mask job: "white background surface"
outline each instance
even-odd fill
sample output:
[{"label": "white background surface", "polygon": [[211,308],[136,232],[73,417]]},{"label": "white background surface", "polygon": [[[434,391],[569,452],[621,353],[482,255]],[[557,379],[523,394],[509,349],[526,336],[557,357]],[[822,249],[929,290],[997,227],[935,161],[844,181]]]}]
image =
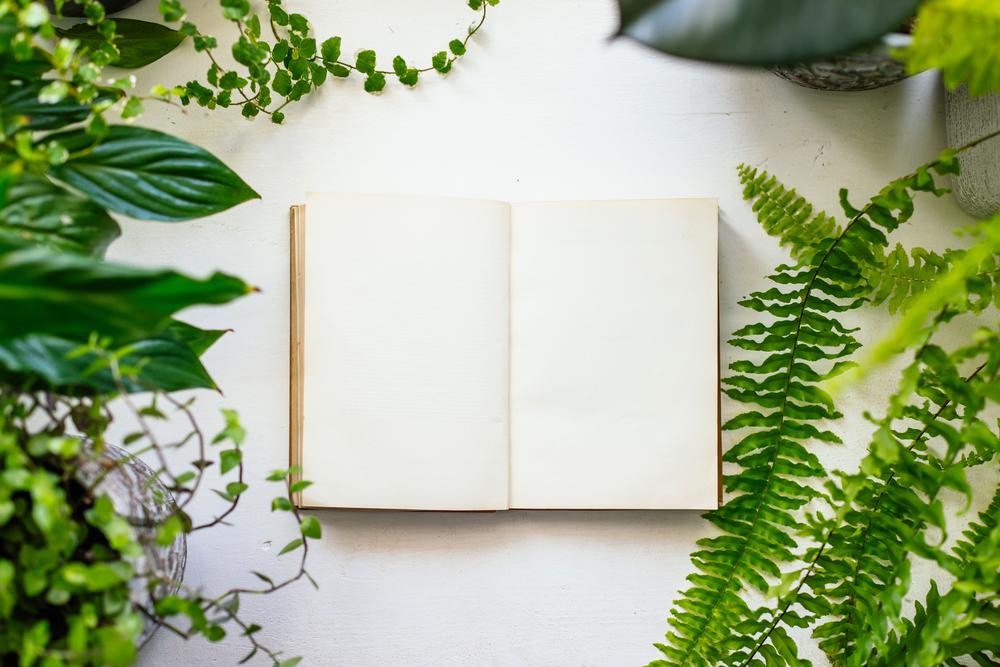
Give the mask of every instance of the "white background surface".
[{"label": "white background surface", "polygon": [[[721,205],[721,326],[727,334],[749,317],[734,305],[784,256],[757,226],[742,199],[734,171],[739,162],[764,165],[832,213],[838,186],[848,186],[860,201],[943,147],[942,96],[933,73],[873,93],[833,94],[805,90],[763,71],[743,71],[672,60],[625,41],[609,41],[618,17],[611,0],[504,0],[447,80],[431,75],[414,91],[391,83],[379,98],[364,94],[359,80],[329,82],[318,95],[290,108],[285,127],[246,122],[234,111],[181,110],[152,104],[143,122],[200,143],[225,160],[264,197],[208,219],[185,224],[129,223],[111,256],[151,265],[169,264],[202,274],[217,268],[240,275],[263,291],[229,307],[190,313],[195,323],[236,329],[208,354],[207,363],[226,395],[200,398],[199,414],[214,429],[216,406],[238,407],[251,434],[245,448],[251,482],[287,462],[288,204],[301,201],[307,190],[402,192],[514,200],[694,196],[718,197]],[[655,659],[670,602],[690,569],[687,554],[708,529],[695,512],[509,512],[493,514],[318,513],[325,535],[315,546],[309,567],[321,587],[317,593],[305,583],[264,601],[244,600],[246,615],[265,626],[260,638],[314,665],[633,665]],[[413,62],[440,49],[476,17],[460,0],[286,0],[286,6],[309,15],[319,35],[342,34],[347,55],[362,47],[376,47],[387,65],[396,49]],[[235,525],[199,535],[191,542],[187,583],[213,590],[255,583],[248,570],[282,571],[275,554],[295,530],[267,509],[272,490],[259,481],[232,518]],[[246,649],[236,636],[212,647],[201,641],[181,643],[162,631],[144,651],[139,664],[151,666],[234,664]],[[847,466],[861,453],[867,428],[857,413],[878,406],[891,378],[882,375],[841,399],[848,448],[824,451],[825,458]],[[950,240],[950,230],[968,221],[950,199],[928,202],[901,238],[939,248]],[[179,83],[204,72],[206,61],[187,45],[140,74],[140,87]],[[209,0],[187,0],[195,20],[226,43],[234,33]],[[153,16],[156,2],[149,0],[127,15]],[[878,324],[883,316],[867,311],[866,320]]]}]

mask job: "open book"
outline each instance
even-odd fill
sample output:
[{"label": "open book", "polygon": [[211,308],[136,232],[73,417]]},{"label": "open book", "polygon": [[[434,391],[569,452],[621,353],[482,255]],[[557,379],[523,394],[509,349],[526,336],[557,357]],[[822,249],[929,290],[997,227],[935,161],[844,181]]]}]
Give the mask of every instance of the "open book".
[{"label": "open book", "polygon": [[564,509],[715,509],[719,498],[717,201],[704,199],[523,203],[381,195],[312,194],[292,211],[291,459],[313,483],[296,500],[303,507],[435,510]]}]

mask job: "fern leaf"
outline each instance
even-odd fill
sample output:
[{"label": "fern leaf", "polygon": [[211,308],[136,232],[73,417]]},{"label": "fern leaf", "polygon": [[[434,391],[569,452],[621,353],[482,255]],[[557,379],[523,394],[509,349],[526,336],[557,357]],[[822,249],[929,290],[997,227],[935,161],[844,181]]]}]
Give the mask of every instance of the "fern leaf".
[{"label": "fern leaf", "polygon": [[939,592],[937,584],[933,582],[923,604],[918,604],[913,620],[905,622],[903,631],[894,641],[890,651],[875,664],[888,667],[904,663],[929,667],[940,664],[959,664],[956,658],[968,656],[978,665],[995,665],[1000,658],[1000,572],[1000,486],[988,508],[982,512],[954,552],[955,564],[948,568],[956,574],[956,581],[943,597]]},{"label": "fern leaf", "polygon": [[768,234],[777,238],[783,247],[788,247],[791,256],[796,259],[803,259],[803,255],[812,252],[817,239],[834,238],[840,235],[841,229],[835,219],[822,211],[814,212],[814,207],[794,190],[783,185],[775,177],[764,171],[741,164],[737,170],[743,189],[743,198],[750,202],[759,224]]},{"label": "fern leaf", "polygon": [[[858,346],[850,331],[838,323],[838,315],[861,306],[866,288],[862,264],[874,262],[888,243],[886,235],[912,216],[912,194],[917,191],[939,193],[932,172],[949,173],[955,163],[949,154],[886,187],[862,209],[853,209],[842,192],[842,203],[851,220],[842,229],[823,213],[815,215],[798,195],[782,187],[769,175],[741,166],[740,175],[746,194],[768,232],[779,236],[800,260],[794,266],[779,266],[768,279],[777,286],[750,294],[740,305],[764,315],[764,320],[735,332],[731,343],[753,356],[733,364],[723,392],[750,407],[723,425],[724,430],[743,430],[743,437],[725,453],[724,460],[739,469],[724,479],[725,491],[732,496],[722,507],[705,515],[723,534],[701,540],[692,560],[697,571],[688,578],[692,585],[674,602],[666,644],[656,645],[668,659],[660,664],[741,665],[758,655],[797,661],[795,654],[780,652],[784,629],[768,623],[768,610],[752,609],[739,594],[747,588],[767,592],[771,581],[781,575],[780,565],[796,559],[798,544],[793,535],[803,528],[795,513],[818,494],[809,481],[826,474],[810,447],[822,442],[840,442],[836,435],[819,429],[815,423],[840,417],[831,398],[817,386],[824,377],[839,370]],[[755,635],[768,632],[765,642],[755,641]]]},{"label": "fern leaf", "polygon": [[931,68],[939,68],[943,71],[944,81],[951,89],[967,83],[971,94],[979,95],[992,91],[1000,92],[1000,4],[993,0],[928,0],[922,4],[917,17],[912,44],[901,53],[910,71],[914,73]]}]

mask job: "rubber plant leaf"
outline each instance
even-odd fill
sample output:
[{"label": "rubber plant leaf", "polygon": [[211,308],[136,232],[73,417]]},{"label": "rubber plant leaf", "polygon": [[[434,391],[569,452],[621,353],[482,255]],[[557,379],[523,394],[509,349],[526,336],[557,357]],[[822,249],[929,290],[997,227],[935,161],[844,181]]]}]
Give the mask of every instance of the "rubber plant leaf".
[{"label": "rubber plant leaf", "polygon": [[143,220],[181,221],[210,215],[259,196],[252,188],[216,157],[204,149],[173,136],[146,128],[115,125],[99,141],[81,129],[48,135],[44,141],[59,141],[71,154],[70,160],[49,170],[52,176],[80,191],[109,210]]},{"label": "rubber plant leaf", "polygon": [[158,336],[167,328],[176,312],[195,305],[228,303],[254,290],[238,278],[219,273],[200,280],[171,270],[142,268],[103,261],[95,258],[35,247],[0,255],[0,310],[4,315],[0,320],[0,339],[13,338],[29,334],[43,334],[84,342],[96,335],[109,338],[116,348],[135,341]]},{"label": "rubber plant leaf", "polygon": [[0,253],[31,246],[45,246],[58,250],[101,257],[111,242],[120,235],[120,228],[113,218],[101,207],[89,199],[76,195],[38,175],[26,174],[15,179],[7,189],[5,201],[0,206]]},{"label": "rubber plant leaf", "polygon": [[747,65],[780,65],[827,58],[859,49],[898,29],[915,14],[921,0],[619,0],[621,20],[619,33],[668,54],[714,62]]},{"label": "rubber plant leaf", "polygon": [[[123,68],[140,68],[159,59],[177,47],[186,37],[183,33],[158,23],[132,19],[115,18],[116,45],[120,53],[119,57],[110,64]],[[80,41],[81,46],[95,48],[106,42],[106,38],[100,33],[97,27],[81,22],[68,29],[56,28],[59,36]]]}]

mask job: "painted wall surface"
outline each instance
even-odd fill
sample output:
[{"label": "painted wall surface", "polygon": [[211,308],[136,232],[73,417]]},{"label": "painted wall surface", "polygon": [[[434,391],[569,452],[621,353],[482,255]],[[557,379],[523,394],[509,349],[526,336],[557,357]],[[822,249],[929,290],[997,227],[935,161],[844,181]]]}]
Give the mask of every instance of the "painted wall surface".
[{"label": "painted wall surface", "polygon": [[[444,81],[432,73],[413,91],[391,83],[380,97],[363,93],[360,80],[336,81],[289,111],[285,126],[243,121],[237,111],[183,110],[150,102],[143,123],[178,134],[213,151],[261,193],[263,199],[191,224],[128,223],[111,256],[149,265],[173,265],[201,275],[216,268],[243,276],[262,291],[224,309],[201,309],[189,315],[199,325],[235,329],[207,355],[207,364],[226,394],[201,396],[196,408],[209,430],[218,427],[217,407],[238,408],[250,433],[244,449],[252,488],[227,527],[196,535],[190,545],[187,583],[213,590],[256,583],[249,571],[288,572],[293,564],[275,554],[296,533],[285,517],[267,511],[274,490],[261,480],[269,470],[287,465],[288,207],[311,189],[431,194],[512,200],[694,196],[719,198],[721,207],[721,324],[724,334],[747,322],[750,314],[735,306],[784,255],[758,227],[742,198],[734,169],[741,162],[765,166],[829,212],[837,211],[837,188],[847,186],[860,200],[934,155],[944,146],[942,96],[935,74],[922,75],[890,88],[865,93],[835,94],[805,90],[760,70],[741,70],[670,59],[626,41],[610,41],[618,16],[612,0],[503,0],[463,60]],[[265,626],[261,639],[310,665],[636,665],[654,659],[670,603],[689,571],[688,552],[710,529],[694,512],[512,512],[488,514],[318,513],[325,536],[313,546],[309,568],[321,588],[303,583],[264,600],[243,599],[246,616]],[[347,55],[362,47],[376,48],[387,64],[397,51],[414,63],[463,33],[476,16],[458,0],[285,0],[289,7],[309,15],[319,36],[341,34]],[[890,368],[841,398],[847,447],[823,449],[823,460],[849,469],[861,454],[869,431],[859,411],[878,408],[894,382]],[[183,643],[161,631],[141,655],[142,666],[233,665],[247,650],[235,635],[212,647],[202,640]],[[941,248],[968,219],[949,198],[922,202],[914,223],[898,234],[903,241]],[[187,45],[139,74],[139,90],[203,76],[207,60]],[[186,0],[194,20],[225,43],[235,32],[218,14],[215,0]],[[877,332],[889,319],[883,312],[857,314]],[[148,0],[126,15],[154,17],[155,2]],[[207,493],[197,509],[206,516],[218,505]]]}]

